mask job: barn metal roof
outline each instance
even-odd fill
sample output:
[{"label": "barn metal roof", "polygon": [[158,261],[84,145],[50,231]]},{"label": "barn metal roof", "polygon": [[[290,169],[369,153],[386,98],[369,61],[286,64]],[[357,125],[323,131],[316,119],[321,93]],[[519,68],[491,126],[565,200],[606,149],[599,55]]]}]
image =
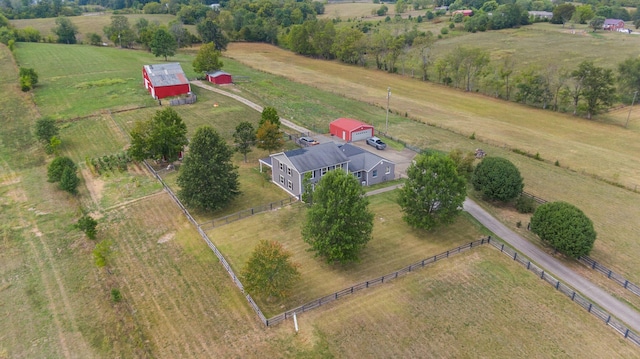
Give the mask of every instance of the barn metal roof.
[{"label": "barn metal roof", "polygon": [[373,126],[363,122],[354,119],[348,118],[339,118],[331,122],[332,125],[339,127],[343,129],[351,131],[362,127],[365,128],[373,128]]},{"label": "barn metal roof", "polygon": [[144,65],[144,69],[148,75],[152,85],[155,87],[172,86],[177,85],[190,84],[179,63],[168,63],[166,64]]},{"label": "barn metal roof", "polygon": [[232,75],[223,71],[214,71],[216,72],[211,72],[206,74],[210,76],[211,77],[216,77],[224,75],[230,75],[228,76]]}]

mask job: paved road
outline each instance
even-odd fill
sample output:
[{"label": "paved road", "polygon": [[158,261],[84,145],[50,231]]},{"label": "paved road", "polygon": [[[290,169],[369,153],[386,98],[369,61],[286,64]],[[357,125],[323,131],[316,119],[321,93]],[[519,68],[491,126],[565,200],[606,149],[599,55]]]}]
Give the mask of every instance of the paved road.
[{"label": "paved road", "polygon": [[596,304],[614,316],[622,320],[633,330],[637,333],[640,333],[640,313],[634,310],[580,275],[566,267],[562,262],[542,251],[534,245],[511,230],[492,216],[471,199],[467,198],[464,203],[464,209],[491,231],[513,247],[518,251],[540,266],[547,272],[552,273],[555,277],[584,295]]},{"label": "paved road", "polygon": [[[640,313],[615,298],[588,280],[566,267],[562,262],[542,251],[528,241],[511,230],[467,197],[463,206],[465,210],[491,231],[521,253],[540,266],[547,272],[552,273],[557,279],[570,286],[588,298],[593,302],[614,316],[623,321],[636,333],[640,333]],[[190,82],[197,86],[235,99],[262,113],[262,107],[242,97],[198,81]],[[281,117],[281,124],[302,133],[310,133],[308,129],[297,125]],[[396,185],[368,192],[367,196],[392,190],[400,186]]]}]

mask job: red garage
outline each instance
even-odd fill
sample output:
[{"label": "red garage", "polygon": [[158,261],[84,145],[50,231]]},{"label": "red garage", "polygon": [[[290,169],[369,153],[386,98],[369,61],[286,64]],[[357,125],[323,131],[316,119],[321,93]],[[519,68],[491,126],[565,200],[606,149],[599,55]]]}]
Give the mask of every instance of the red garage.
[{"label": "red garage", "polygon": [[212,73],[207,73],[207,80],[212,83],[217,84],[229,84],[233,83],[231,74],[221,71],[217,71]]},{"label": "red garage", "polygon": [[335,136],[349,142],[364,140],[374,136],[374,126],[349,118],[340,118],[330,122],[330,133]]},{"label": "red garage", "polygon": [[169,64],[145,65],[143,67],[143,76],[145,88],[148,90],[152,97],[159,99],[191,93],[190,85],[179,63],[167,63]]}]

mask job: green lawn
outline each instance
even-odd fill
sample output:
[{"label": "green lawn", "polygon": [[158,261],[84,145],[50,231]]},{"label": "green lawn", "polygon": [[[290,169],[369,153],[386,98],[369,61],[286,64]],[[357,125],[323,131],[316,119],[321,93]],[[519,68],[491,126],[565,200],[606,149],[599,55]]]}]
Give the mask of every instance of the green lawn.
[{"label": "green lawn", "polygon": [[271,316],[309,301],[365,280],[387,274],[404,267],[409,264],[483,237],[481,229],[462,216],[452,225],[427,232],[410,228],[401,218],[402,214],[395,200],[396,192],[392,191],[370,197],[374,220],[373,238],[362,252],[359,262],[345,265],[330,265],[306,250],[310,247],[302,240],[300,233],[305,217],[306,207],[302,204],[287,207],[259,215],[208,231],[210,238],[219,248],[231,264],[236,272],[239,273],[259,240],[268,239],[281,242],[285,248],[293,252],[292,260],[301,264],[302,279],[295,286],[289,299],[281,303],[271,303],[259,300],[261,308],[267,316]]}]

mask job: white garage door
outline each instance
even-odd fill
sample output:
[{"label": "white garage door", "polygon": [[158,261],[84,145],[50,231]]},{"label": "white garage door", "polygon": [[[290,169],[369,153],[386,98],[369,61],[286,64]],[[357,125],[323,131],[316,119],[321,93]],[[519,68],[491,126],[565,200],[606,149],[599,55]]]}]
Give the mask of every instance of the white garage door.
[{"label": "white garage door", "polygon": [[373,129],[368,129],[364,130],[352,132],[351,139],[352,141],[356,141],[365,140],[368,138],[373,137]]}]

